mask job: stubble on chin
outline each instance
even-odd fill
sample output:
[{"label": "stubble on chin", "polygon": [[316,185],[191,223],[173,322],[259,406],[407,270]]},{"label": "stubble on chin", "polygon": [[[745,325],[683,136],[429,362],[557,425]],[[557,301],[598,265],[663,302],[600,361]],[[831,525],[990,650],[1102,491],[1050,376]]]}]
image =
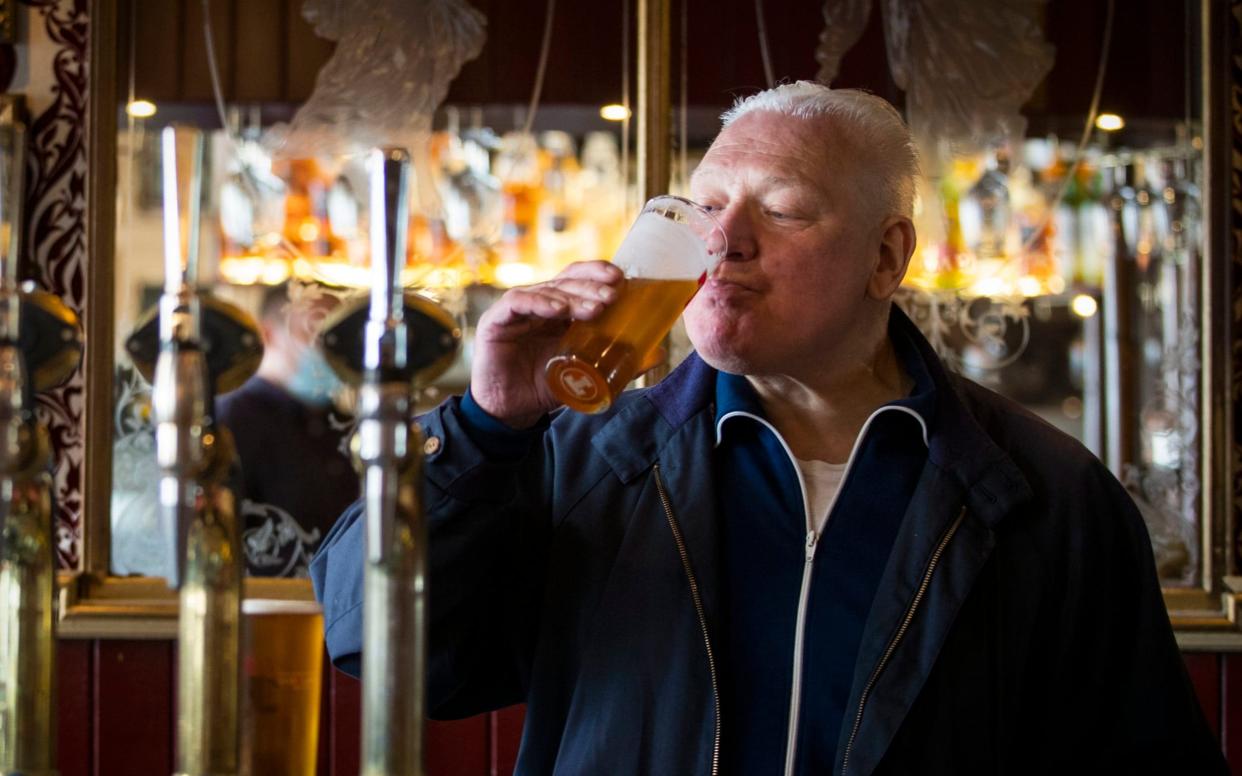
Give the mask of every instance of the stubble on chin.
[{"label": "stubble on chin", "polygon": [[736,374],[748,374],[751,361],[744,354],[742,346],[746,338],[742,336],[737,320],[722,316],[718,310],[710,314],[687,321],[687,334],[696,352],[707,364],[720,371]]}]

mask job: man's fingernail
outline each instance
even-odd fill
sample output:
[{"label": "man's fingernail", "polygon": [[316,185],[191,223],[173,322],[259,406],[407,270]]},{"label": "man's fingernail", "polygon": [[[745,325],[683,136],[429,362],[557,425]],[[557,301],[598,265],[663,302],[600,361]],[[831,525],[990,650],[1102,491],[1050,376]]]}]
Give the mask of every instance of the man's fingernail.
[{"label": "man's fingernail", "polygon": [[588,311],[593,311],[599,307],[598,303],[592,300],[585,300],[581,303],[583,308]]},{"label": "man's fingernail", "polygon": [[599,289],[598,294],[599,298],[606,301],[614,298],[617,292],[612,287],[604,286]]}]

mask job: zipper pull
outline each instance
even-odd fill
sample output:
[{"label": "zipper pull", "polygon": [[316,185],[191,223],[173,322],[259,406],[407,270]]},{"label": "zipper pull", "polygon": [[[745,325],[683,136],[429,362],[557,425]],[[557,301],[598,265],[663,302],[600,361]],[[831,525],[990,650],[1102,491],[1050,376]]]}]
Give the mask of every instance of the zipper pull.
[{"label": "zipper pull", "polygon": [[805,558],[808,563],[812,562],[818,537],[815,531],[813,530],[807,532],[805,548],[806,551]]}]

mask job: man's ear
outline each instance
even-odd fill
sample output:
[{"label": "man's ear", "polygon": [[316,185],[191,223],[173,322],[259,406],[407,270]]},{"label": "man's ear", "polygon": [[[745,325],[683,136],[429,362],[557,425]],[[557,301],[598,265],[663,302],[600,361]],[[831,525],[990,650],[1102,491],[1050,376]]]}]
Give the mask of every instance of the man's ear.
[{"label": "man's ear", "polygon": [[886,220],[881,228],[877,260],[867,287],[867,292],[870,297],[877,300],[887,300],[894,294],[902,282],[915,247],[916,237],[914,226],[909,218],[902,216],[893,216]]}]

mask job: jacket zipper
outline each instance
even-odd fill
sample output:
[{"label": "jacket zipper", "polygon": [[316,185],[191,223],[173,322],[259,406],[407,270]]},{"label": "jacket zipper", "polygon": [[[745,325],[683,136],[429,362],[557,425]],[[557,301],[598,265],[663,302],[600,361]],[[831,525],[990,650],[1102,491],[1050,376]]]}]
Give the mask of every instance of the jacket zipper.
[{"label": "jacket zipper", "polygon": [[847,772],[852,748],[859,730],[865,707],[870,694],[879,677],[907,630],[922,600],[945,548],[958,529],[966,514],[966,508],[963,507],[956,519],[946,532],[932,555],[920,585],[907,611],[897,632],[889,643],[872,673],[861,694],[856,715],[842,760],[842,776]]},{"label": "jacket zipper", "polygon": [[712,688],[715,712],[714,736],[710,775],[714,776],[718,775],[721,738],[721,713],[716,664],[707,626],[706,618],[699,591],[697,580],[692,569],[681,529],[674,515],[659,472],[659,464],[654,464],[653,471],[656,485],[669,525],[674,537],[683,567],[688,579],[691,596],[696,611],[706,650]]},{"label": "jacket zipper", "polygon": [[796,743],[800,713],[800,701],[804,653],[805,626],[815,550],[818,537],[814,530],[808,530],[805,545],[805,562],[796,620],[793,671],[787,739],[785,772],[786,776],[792,776],[796,757]]}]

